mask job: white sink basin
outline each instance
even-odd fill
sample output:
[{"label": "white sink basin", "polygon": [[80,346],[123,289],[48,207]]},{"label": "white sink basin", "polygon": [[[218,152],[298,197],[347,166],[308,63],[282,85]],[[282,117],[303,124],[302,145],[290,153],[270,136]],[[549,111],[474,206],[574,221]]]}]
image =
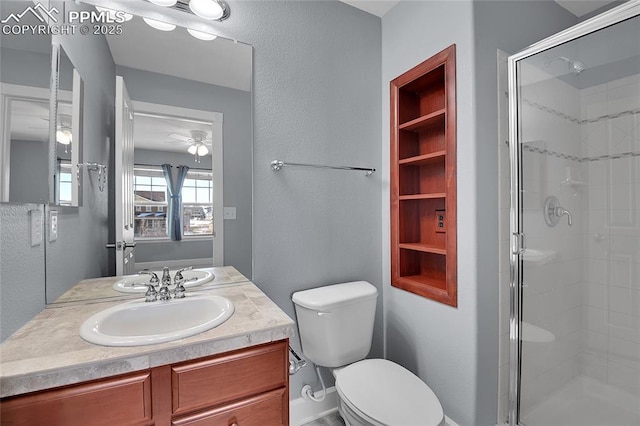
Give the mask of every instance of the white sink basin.
[{"label": "white sink basin", "polygon": [[[132,275],[126,276],[112,285],[114,290],[125,293],[145,293],[147,289],[146,285],[151,277],[150,275]],[[199,286],[214,279],[215,277],[213,273],[201,270],[189,270],[181,272],[185,280],[193,280],[191,281],[185,281],[183,285],[186,288]],[[162,276],[162,271],[154,271],[160,279]],[[176,271],[171,271],[171,278],[175,276]]]},{"label": "white sink basin", "polygon": [[188,294],[185,298],[166,301],[145,302],[141,299],[120,304],[97,313],[85,321],[80,328],[80,334],[82,338],[92,343],[105,346],[139,346],[166,342],[195,335],[213,328],[225,322],[234,312],[234,304],[229,300],[221,296]]}]

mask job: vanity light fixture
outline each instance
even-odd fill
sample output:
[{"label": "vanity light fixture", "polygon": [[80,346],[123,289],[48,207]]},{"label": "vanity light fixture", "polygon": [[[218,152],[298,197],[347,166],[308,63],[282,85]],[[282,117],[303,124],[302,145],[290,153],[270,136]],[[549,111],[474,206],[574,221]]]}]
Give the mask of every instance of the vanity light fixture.
[{"label": "vanity light fixture", "polygon": [[163,31],[171,31],[175,29],[176,25],[163,22],[144,17],[143,20],[150,26],[156,29]]},{"label": "vanity light fixture", "polygon": [[152,3],[161,6],[169,7],[175,9],[185,12],[194,14],[205,19],[210,20],[222,21],[226,19],[230,16],[230,6],[223,0],[146,0]]},{"label": "vanity light fixture", "polygon": [[150,2],[159,6],[168,7],[174,6],[177,2],[177,0],[149,0]]},{"label": "vanity light fixture", "polygon": [[199,31],[188,28],[187,31],[190,35],[198,39],[205,41],[209,41],[213,40],[217,38],[217,36],[212,34]]}]

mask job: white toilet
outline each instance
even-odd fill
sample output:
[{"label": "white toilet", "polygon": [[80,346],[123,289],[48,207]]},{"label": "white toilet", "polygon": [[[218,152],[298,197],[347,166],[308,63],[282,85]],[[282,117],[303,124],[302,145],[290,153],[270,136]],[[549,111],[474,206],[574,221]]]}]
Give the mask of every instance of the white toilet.
[{"label": "white toilet", "polygon": [[372,338],[377,296],[377,289],[368,282],[359,281],[322,287],[294,293],[292,299],[295,305],[303,352],[307,359],[319,366],[332,368],[336,379],[336,387],[339,398],[339,411],[348,426],[372,425],[377,426],[437,426],[445,424],[443,409],[434,392],[415,375],[401,366],[390,361],[381,359],[365,359],[370,350]]}]

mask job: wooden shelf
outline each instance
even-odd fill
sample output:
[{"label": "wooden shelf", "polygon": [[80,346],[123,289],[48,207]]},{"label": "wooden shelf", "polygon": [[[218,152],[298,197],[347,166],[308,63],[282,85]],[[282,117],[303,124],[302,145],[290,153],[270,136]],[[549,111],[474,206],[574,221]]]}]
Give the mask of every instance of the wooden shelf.
[{"label": "wooden shelf", "polygon": [[417,118],[408,122],[402,124],[398,126],[399,130],[418,131],[432,126],[439,125],[444,125],[445,117],[445,109],[441,109],[431,113]]},{"label": "wooden shelf", "polygon": [[404,200],[416,200],[435,199],[446,198],[446,193],[430,193],[428,194],[423,194],[405,195],[399,196],[399,200],[403,201]]},{"label": "wooden shelf", "polygon": [[455,44],[391,81],[391,256],[391,280],[392,286],[453,306],[457,306],[456,155],[456,95],[455,72]]},{"label": "wooden shelf", "polygon": [[409,250],[442,255],[446,255],[446,249],[427,245],[418,243],[400,243],[398,248]]},{"label": "wooden shelf", "polygon": [[419,166],[428,164],[432,162],[437,161],[444,160],[446,155],[446,151],[442,150],[436,152],[402,159],[397,162],[401,165]]}]

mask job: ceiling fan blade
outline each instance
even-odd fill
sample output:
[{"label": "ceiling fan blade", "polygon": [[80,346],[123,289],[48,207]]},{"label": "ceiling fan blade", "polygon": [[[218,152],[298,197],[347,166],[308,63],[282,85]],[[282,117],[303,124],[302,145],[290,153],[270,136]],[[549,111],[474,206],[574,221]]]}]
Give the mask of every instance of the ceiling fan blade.
[{"label": "ceiling fan blade", "polygon": [[168,136],[171,137],[175,139],[181,140],[185,142],[191,142],[192,140],[192,138],[181,135],[179,134],[173,133]]}]

